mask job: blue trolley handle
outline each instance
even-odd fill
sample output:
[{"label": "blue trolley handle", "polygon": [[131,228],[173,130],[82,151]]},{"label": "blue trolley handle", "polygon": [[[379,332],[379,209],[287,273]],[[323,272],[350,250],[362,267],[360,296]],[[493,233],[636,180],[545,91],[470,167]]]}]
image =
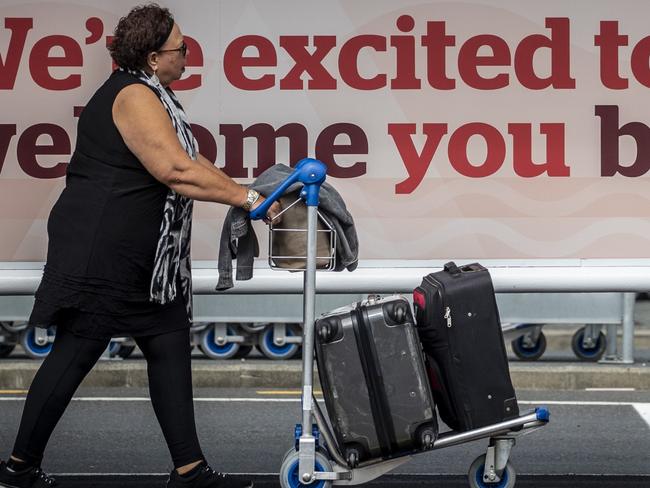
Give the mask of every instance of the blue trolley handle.
[{"label": "blue trolley handle", "polygon": [[251,220],[259,220],[265,217],[270,206],[282,196],[289,186],[297,182],[301,182],[304,186],[300,194],[305,201],[307,206],[318,206],[319,202],[319,193],[321,185],[325,181],[327,168],[325,164],[316,159],[308,158],[304,158],[295,166],[294,170],[268,198],[260,205],[249,213]]}]

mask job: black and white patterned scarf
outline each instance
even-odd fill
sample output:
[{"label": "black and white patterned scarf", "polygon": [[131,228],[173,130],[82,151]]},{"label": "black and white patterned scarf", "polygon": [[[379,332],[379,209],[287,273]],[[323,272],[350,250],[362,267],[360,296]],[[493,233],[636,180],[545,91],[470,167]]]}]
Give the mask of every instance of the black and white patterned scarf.
[{"label": "black and white patterned scarf", "polygon": [[[192,286],[190,244],[192,222],[193,200],[177,193],[170,188],[166,199],[154,264],[153,274],[150,289],[150,300],[156,303],[165,304],[173,301],[177,294],[176,285],[178,275],[189,319],[192,320]],[[156,76],[149,76],[145,71],[127,71],[135,76],[152,88],[159,97],[169,116],[176,131],[179,141],[192,160],[196,160],[197,154],[195,142],[189,121],[179,101],[173,92],[164,88]]]}]

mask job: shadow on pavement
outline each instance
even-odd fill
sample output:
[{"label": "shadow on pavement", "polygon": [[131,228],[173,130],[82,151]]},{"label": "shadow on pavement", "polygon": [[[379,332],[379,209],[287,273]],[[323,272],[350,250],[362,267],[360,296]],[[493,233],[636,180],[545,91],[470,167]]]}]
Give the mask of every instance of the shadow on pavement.
[{"label": "shadow on pavement", "polygon": [[[586,476],[529,476],[523,475],[517,477],[516,488],[575,488],[579,487],[592,488],[650,488],[650,476],[600,476],[596,475]],[[85,476],[57,476],[61,488],[95,488],[165,488],[166,476],[128,476],[103,476],[99,477]],[[423,488],[427,487],[436,488],[468,488],[468,482],[466,476],[396,475],[388,475],[365,485],[375,488]],[[263,476],[253,476],[255,483],[255,488],[276,488],[280,486],[276,475],[265,475]]]}]

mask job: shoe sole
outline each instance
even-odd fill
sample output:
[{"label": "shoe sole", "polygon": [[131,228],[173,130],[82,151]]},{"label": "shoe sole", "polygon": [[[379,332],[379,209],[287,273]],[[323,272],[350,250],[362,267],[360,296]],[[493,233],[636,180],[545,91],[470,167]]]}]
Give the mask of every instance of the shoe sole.
[{"label": "shoe sole", "polygon": [[15,485],[11,485],[0,482],[0,487],[3,488],[20,488]]}]

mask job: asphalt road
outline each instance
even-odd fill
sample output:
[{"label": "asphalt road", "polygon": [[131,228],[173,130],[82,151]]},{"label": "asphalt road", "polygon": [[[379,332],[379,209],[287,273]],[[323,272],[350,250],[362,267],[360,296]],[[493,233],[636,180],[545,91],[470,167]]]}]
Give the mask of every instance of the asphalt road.
[{"label": "asphalt road", "polygon": [[[650,392],[620,391],[612,392],[588,391],[518,391],[522,410],[541,404],[547,404],[551,411],[551,424],[519,439],[511,458],[519,476],[517,486],[553,487],[557,486],[622,487],[650,486]],[[173,467],[145,389],[111,389],[79,390],[51,439],[43,467],[50,472],[61,474],[66,486],[164,486],[164,475]],[[199,434],[205,454],[216,469],[254,476],[259,487],[275,486],[281,458],[292,442],[293,427],[301,414],[297,393],[290,391],[266,390],[221,390],[197,389],[195,406]],[[485,451],[486,441],[477,442],[419,455],[390,475],[384,477],[371,486],[430,486],[453,487],[467,486],[464,476],[473,459]],[[11,449],[22,409],[24,392],[0,392],[0,456],[6,457]]]}]

